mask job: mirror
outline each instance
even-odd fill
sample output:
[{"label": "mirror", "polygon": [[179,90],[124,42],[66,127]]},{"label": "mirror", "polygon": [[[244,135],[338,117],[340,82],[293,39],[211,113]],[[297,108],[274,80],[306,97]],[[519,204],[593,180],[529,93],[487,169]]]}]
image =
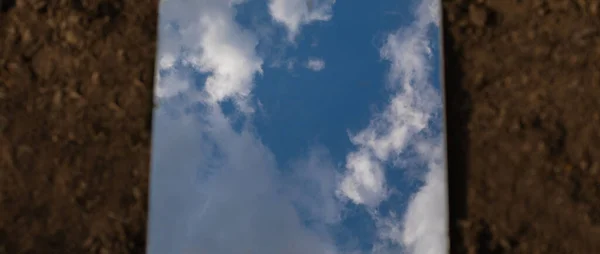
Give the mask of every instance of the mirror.
[{"label": "mirror", "polygon": [[176,253],[262,254],[351,253],[448,253],[447,213],[443,108],[440,77],[440,0],[391,1],[279,0],[257,1],[229,0],[163,0],[160,7],[159,40],[156,77],[148,247],[149,254]]}]

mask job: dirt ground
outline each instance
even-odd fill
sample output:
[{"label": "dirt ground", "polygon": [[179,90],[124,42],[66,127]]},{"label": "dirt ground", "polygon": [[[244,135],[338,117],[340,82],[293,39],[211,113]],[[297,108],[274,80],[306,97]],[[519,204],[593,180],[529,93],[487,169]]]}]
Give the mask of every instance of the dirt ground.
[{"label": "dirt ground", "polygon": [[[451,202],[453,253],[600,253],[600,101],[600,0],[499,0],[489,1],[443,0],[449,147]],[[0,208],[0,253],[144,253],[145,247],[152,85],[154,69],[157,0],[118,1],[86,0],[2,0],[0,12]]]},{"label": "dirt ground", "polygon": [[600,253],[600,0],[481,0],[477,1],[443,0],[446,60],[446,91],[448,120],[449,170],[451,197],[451,217],[458,220],[452,222],[452,253]]},{"label": "dirt ground", "polygon": [[0,254],[27,253],[144,253],[146,240],[147,198],[152,98],[156,41],[157,0],[114,1],[102,0],[2,0],[0,17]]}]

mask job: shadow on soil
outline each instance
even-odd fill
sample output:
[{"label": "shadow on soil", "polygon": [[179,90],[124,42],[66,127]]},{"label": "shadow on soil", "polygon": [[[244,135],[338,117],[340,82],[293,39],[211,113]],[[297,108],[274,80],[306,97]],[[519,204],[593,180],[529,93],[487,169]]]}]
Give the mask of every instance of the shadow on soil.
[{"label": "shadow on soil", "polygon": [[[471,101],[468,93],[461,87],[463,76],[459,60],[460,52],[457,52],[454,41],[447,26],[444,25],[443,29],[444,75],[444,82],[446,125],[447,159],[448,181],[449,211],[450,253],[466,253],[460,227],[460,222],[466,218],[467,204],[468,145],[469,143],[469,138],[467,126],[471,113]],[[446,13],[444,11],[444,24],[448,24]]]},{"label": "shadow on soil", "polygon": [[16,2],[15,0],[0,0],[0,13],[6,12],[15,6]]}]

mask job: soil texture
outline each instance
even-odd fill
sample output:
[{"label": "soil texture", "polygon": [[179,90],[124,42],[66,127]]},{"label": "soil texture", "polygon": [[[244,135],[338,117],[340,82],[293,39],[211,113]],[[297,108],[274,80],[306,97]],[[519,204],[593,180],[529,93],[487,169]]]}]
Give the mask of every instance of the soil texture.
[{"label": "soil texture", "polygon": [[151,118],[156,42],[157,0],[54,0],[1,0],[0,14],[0,254],[27,253],[145,253]]},{"label": "soil texture", "polygon": [[600,253],[600,0],[443,0],[446,79],[446,98],[448,126],[448,150],[451,208],[452,253]]}]

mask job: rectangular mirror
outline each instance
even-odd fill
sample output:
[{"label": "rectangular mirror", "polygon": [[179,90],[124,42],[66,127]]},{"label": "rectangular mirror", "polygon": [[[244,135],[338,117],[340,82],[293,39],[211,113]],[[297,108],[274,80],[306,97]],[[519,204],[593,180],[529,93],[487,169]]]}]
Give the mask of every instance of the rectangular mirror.
[{"label": "rectangular mirror", "polygon": [[440,0],[378,1],[291,0],[246,1],[242,0],[163,0],[160,7],[159,40],[155,97],[148,247],[149,254],[179,253],[237,254],[378,253],[447,253],[448,244],[443,101],[441,83]]}]

